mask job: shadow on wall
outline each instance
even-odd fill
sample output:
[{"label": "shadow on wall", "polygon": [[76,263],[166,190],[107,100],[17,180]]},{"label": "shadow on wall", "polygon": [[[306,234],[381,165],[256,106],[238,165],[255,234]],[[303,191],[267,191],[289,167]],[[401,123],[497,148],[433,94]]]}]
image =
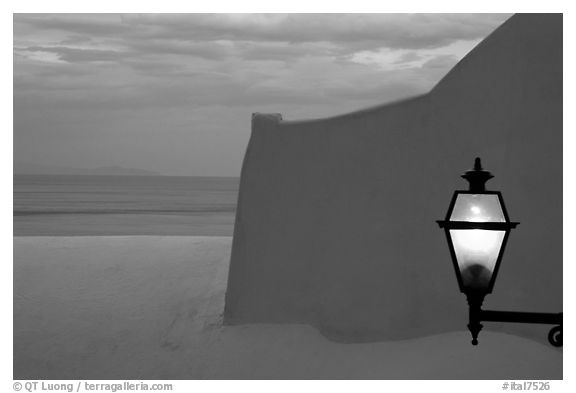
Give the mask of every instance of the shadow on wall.
[{"label": "shadow on wall", "polygon": [[[459,174],[469,169],[475,156],[481,156],[485,167],[495,175],[488,188],[502,191],[512,220],[523,222],[510,237],[493,294],[486,298],[485,307],[495,309],[560,312],[562,308],[562,14],[519,14],[512,17],[466,56],[430,93],[409,100],[331,118],[287,123],[278,115],[254,115],[252,125],[252,134],[243,164],[225,308],[225,324],[268,322],[312,324],[332,339],[349,342],[403,339],[467,328],[467,308],[464,296],[459,293],[445,240],[435,221],[444,217],[453,189],[467,189]],[[501,329],[546,341],[547,326],[486,325],[485,329]]]}]

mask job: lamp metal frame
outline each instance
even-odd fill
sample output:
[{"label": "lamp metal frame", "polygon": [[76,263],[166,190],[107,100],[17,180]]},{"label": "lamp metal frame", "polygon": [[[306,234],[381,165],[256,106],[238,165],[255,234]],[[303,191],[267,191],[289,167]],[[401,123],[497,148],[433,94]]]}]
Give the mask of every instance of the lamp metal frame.
[{"label": "lamp metal frame", "polygon": [[[469,319],[468,328],[471,333],[473,346],[478,344],[478,335],[483,327],[482,322],[500,322],[557,325],[550,330],[548,337],[550,344],[556,347],[561,347],[563,343],[562,336],[563,313],[548,313],[482,310],[482,304],[486,295],[492,293],[504,252],[511,230],[520,223],[510,221],[501,192],[497,191],[486,191],[485,186],[486,181],[493,177],[491,173],[482,169],[480,158],[476,158],[474,168],[461,176],[470,182],[470,190],[458,190],[454,192],[445,219],[436,221],[440,228],[444,229],[448,244],[460,291],[466,295],[469,306]],[[450,233],[451,229],[466,230],[479,229],[484,230],[503,231],[505,232],[490,281],[488,286],[480,290],[468,288],[464,286],[458,260]],[[497,195],[500,206],[506,222],[485,222],[451,221],[450,218],[454,209],[458,196],[464,194]]]}]

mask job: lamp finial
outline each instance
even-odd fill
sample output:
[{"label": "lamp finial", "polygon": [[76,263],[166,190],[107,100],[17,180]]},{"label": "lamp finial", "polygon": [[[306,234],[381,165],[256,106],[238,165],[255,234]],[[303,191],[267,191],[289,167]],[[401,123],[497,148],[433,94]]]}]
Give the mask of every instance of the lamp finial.
[{"label": "lamp finial", "polygon": [[483,169],[481,164],[481,160],[480,157],[476,157],[475,159],[474,166],[474,170],[477,171],[481,171]]},{"label": "lamp finial", "polygon": [[469,190],[472,192],[485,192],[485,183],[494,176],[490,172],[483,170],[480,157],[476,157],[474,163],[474,168],[468,171],[460,177],[466,179],[469,183]]}]

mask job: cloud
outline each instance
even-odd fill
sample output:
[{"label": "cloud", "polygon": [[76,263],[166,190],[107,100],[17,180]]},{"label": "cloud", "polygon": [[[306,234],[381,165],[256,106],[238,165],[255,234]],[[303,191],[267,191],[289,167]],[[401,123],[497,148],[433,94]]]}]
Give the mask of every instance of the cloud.
[{"label": "cloud", "polygon": [[393,61],[393,64],[401,64],[399,65],[407,64],[422,60],[423,56],[420,54],[416,52],[407,52],[400,55],[399,58]]},{"label": "cloud", "polygon": [[458,58],[452,55],[441,55],[434,57],[427,61],[422,65],[423,68],[434,69],[440,69],[445,70],[455,65],[458,60]]},{"label": "cloud", "polygon": [[[51,160],[50,165],[83,166],[76,161],[88,156],[97,167],[99,160],[109,162],[108,149],[119,157],[124,153],[136,161],[124,165],[136,167],[147,159],[140,150],[151,156],[156,151],[166,161],[165,168],[174,168],[189,159],[195,166],[217,165],[221,174],[236,175],[247,139],[251,112],[281,112],[286,119],[313,118],[335,115],[426,92],[474,45],[506,19],[508,15],[296,14],[206,14],[174,15],[44,14],[40,15],[16,14],[14,18],[14,110],[15,158],[35,162],[33,155]],[[201,162],[187,156],[204,157],[205,144],[234,158],[229,161],[220,154]],[[177,160],[170,151],[183,144],[189,146]],[[139,150],[131,147],[130,141],[138,141]],[[162,172],[164,167],[145,167]]]},{"label": "cloud", "polygon": [[91,62],[114,61],[119,59],[124,54],[118,51],[97,49],[86,49],[61,46],[30,46],[19,49],[20,52],[36,52],[53,53],[57,55],[59,59],[70,63],[87,62]]},{"label": "cloud", "polygon": [[14,18],[16,32],[26,29],[64,32],[78,40],[93,37],[112,39],[121,36],[127,45],[140,45],[155,42],[165,47],[172,47],[179,54],[185,45],[194,42],[243,41],[267,44],[270,48],[270,43],[292,44],[297,43],[333,43],[332,47],[347,48],[351,50],[364,50],[384,47],[394,49],[428,49],[441,47],[460,40],[477,40],[484,37],[496,26],[506,19],[508,15],[496,14],[162,14],[124,15],[102,14],[48,14],[38,15],[16,14]]},{"label": "cloud", "polygon": [[166,38],[181,38],[208,40],[239,40],[300,43],[305,42],[329,42],[355,44],[365,49],[369,47],[407,48],[411,49],[426,48],[437,48],[458,40],[474,40],[484,37],[494,28],[495,24],[502,23],[507,16],[491,14],[260,14],[253,15],[239,14],[208,14],[162,15],[126,15],[123,19],[124,23],[131,25],[144,36],[153,32],[154,36]]},{"label": "cloud", "polygon": [[209,42],[197,41],[175,40],[150,39],[148,40],[132,40],[125,43],[131,51],[149,57],[152,55],[181,55],[191,57],[197,57],[212,60],[221,60],[232,55],[234,50],[234,45],[230,42]]},{"label": "cloud", "polygon": [[35,30],[54,30],[67,32],[78,37],[86,36],[114,36],[129,33],[131,29],[128,25],[124,24],[122,16],[117,14],[14,14],[14,19],[15,29],[21,27],[28,27]]}]

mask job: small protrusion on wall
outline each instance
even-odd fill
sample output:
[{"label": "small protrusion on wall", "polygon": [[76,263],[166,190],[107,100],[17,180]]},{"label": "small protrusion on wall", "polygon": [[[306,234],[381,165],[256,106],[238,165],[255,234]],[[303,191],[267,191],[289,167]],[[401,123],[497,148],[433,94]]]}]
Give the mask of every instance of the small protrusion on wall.
[{"label": "small protrusion on wall", "polygon": [[261,113],[252,113],[252,128],[253,130],[257,129],[266,128],[270,126],[275,126],[282,121],[282,115],[279,113],[273,113],[269,114]]}]

